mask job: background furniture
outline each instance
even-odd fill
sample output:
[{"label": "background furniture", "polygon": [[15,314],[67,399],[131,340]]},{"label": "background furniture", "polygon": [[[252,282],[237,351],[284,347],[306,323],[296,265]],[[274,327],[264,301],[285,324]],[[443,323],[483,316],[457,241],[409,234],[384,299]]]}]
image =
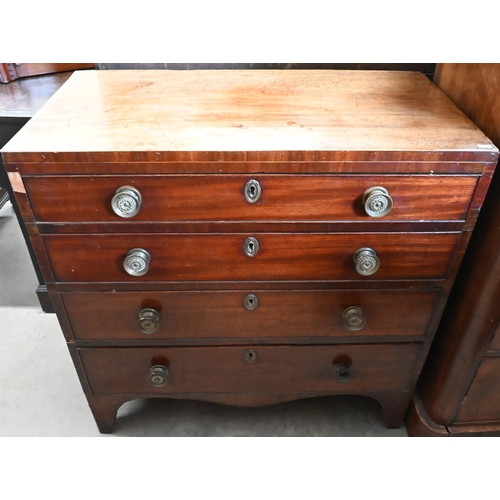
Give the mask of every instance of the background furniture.
[{"label": "background furniture", "polygon": [[[497,172],[494,177],[444,314],[420,381],[406,423],[409,435],[418,436],[428,435],[445,436],[500,435],[500,176]],[[496,145],[500,147],[500,64],[439,64],[436,70],[435,82],[452,101],[488,135]]]},{"label": "background furniture", "polygon": [[126,400],[149,397],[191,398],[248,407],[314,396],[353,394],[369,395],[381,402],[388,427],[400,426],[486,192],[499,152],[421,73],[318,71],[220,71],[152,71],[78,72],[6,147],[2,153],[26,224],[83,387],[101,432],[112,432],[117,408]]},{"label": "background furniture", "polygon": [[79,69],[87,69],[94,68],[94,63],[19,63],[0,63],[0,83],[6,83],[23,78],[56,73],[67,72]]},{"label": "background furniture", "polygon": [[[14,136],[62,85],[70,76],[72,72],[66,72],[17,80],[0,86],[0,149]],[[36,292],[43,311],[48,312],[54,312],[45,283],[18,206],[15,198],[12,194],[12,188],[7,176],[1,157],[0,158],[0,207],[10,198],[21,228],[39,283]]]}]

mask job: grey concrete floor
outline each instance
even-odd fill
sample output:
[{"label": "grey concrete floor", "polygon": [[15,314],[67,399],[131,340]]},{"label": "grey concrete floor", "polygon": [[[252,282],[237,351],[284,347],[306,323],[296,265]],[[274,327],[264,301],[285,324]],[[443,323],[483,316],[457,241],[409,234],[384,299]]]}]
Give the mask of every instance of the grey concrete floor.
[{"label": "grey concrete floor", "polygon": [[[35,292],[38,283],[12,205],[8,202],[0,211],[0,436],[101,436],[95,424],[65,344],[56,316],[41,311]],[[368,398],[349,396],[336,396],[310,399],[257,408],[238,408],[202,402],[164,399],[152,400],[138,400],[126,403],[119,409],[114,436],[386,436],[407,436],[405,428],[389,430],[384,427],[380,404]]]}]

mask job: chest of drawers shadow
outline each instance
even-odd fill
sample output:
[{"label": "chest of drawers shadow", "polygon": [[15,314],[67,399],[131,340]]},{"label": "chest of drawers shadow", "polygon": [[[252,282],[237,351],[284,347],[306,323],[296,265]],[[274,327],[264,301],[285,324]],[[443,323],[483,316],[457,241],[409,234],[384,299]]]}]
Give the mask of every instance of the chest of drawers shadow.
[{"label": "chest of drawers shadow", "polygon": [[367,395],[380,401],[387,426],[400,427],[493,173],[499,151],[421,73],[327,71],[132,71],[77,72],[4,149],[3,158],[81,383],[101,433],[112,432],[118,407],[130,399],[158,397],[187,398],[243,406],[255,406],[311,397],[341,394]]}]

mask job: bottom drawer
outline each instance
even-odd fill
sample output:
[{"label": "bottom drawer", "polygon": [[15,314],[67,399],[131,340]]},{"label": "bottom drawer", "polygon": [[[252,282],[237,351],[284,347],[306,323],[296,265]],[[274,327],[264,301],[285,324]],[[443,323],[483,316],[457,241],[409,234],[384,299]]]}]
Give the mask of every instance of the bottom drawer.
[{"label": "bottom drawer", "polygon": [[134,394],[242,392],[341,392],[345,393],[382,390],[406,390],[409,384],[421,344],[409,343],[404,344],[351,345],[220,347],[124,348],[82,348],[78,350],[93,394]]}]

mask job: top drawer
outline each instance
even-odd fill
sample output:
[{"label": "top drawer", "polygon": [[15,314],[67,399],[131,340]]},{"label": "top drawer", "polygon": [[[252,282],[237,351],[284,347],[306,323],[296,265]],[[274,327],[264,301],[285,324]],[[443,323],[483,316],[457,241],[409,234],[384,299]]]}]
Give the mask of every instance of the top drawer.
[{"label": "top drawer", "polygon": [[[392,221],[459,221],[465,219],[477,181],[475,176],[420,175],[408,176],[393,175],[367,176],[331,175],[196,175],[183,176],[171,175],[144,176],[75,176],[23,177],[36,220],[40,222],[80,222],[159,221],[356,221],[363,222],[382,219]],[[117,190],[125,185],[134,188],[115,194]],[[373,187],[383,187],[387,194],[380,190],[365,193]]]}]

